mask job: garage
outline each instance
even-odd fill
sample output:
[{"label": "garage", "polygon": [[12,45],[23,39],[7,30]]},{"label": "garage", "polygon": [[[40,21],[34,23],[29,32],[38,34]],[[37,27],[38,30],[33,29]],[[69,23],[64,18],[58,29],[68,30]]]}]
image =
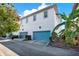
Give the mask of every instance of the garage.
[{"label": "garage", "polygon": [[50,33],[50,31],[37,31],[33,32],[33,40],[37,40],[44,41],[49,41]]},{"label": "garage", "polygon": [[20,38],[25,38],[25,36],[29,33],[25,32],[20,32]]}]

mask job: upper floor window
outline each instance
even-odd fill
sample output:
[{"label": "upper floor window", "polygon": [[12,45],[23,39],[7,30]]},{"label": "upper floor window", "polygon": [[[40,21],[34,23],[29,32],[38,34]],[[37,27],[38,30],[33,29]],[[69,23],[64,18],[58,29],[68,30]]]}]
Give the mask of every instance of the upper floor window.
[{"label": "upper floor window", "polygon": [[46,11],[44,11],[44,18],[48,17],[48,12]]},{"label": "upper floor window", "polygon": [[26,23],[28,23],[28,18],[26,18]]},{"label": "upper floor window", "polygon": [[33,16],[33,21],[36,21],[36,15]]}]

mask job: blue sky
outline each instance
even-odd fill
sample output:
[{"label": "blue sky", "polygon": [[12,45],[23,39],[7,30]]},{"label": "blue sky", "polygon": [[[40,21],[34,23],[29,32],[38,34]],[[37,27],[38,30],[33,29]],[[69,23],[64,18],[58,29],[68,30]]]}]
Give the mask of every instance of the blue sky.
[{"label": "blue sky", "polygon": [[[41,3],[15,3],[15,5],[14,3],[15,7],[21,16],[22,14],[23,16],[24,11],[26,10],[39,9],[37,8],[41,6]],[[65,12],[68,16],[72,10],[74,4],[72,3],[59,3],[57,4],[58,8],[58,12],[61,13]],[[44,5],[51,5],[51,3],[47,3]]]},{"label": "blue sky", "polygon": [[71,12],[74,4],[72,3],[59,3],[61,4],[56,4],[58,5],[58,9],[59,13],[63,13],[64,11],[68,16]]}]

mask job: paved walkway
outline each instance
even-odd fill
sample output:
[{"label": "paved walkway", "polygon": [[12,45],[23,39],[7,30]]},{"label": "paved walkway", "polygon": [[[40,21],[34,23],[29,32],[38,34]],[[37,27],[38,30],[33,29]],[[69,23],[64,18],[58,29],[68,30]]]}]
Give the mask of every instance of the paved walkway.
[{"label": "paved walkway", "polygon": [[32,42],[34,41],[25,42],[21,41],[9,41],[7,42],[2,42],[2,44],[10,49],[15,52],[19,55],[24,56],[79,56],[79,52],[71,51],[72,50],[67,50],[59,48],[54,48],[56,47],[51,48],[53,47],[48,47],[41,44],[42,45],[38,44]]},{"label": "paved walkway", "polygon": [[0,56],[18,56],[18,54],[17,54],[3,45],[1,43],[0,46]]},{"label": "paved walkway", "polygon": [[11,39],[8,39],[4,40],[0,40],[0,42],[6,42],[11,41]]}]

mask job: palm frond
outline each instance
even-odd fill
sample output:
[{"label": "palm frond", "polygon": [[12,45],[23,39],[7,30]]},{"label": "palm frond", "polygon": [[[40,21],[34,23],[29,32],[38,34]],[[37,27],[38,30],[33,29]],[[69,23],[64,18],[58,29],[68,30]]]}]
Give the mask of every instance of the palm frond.
[{"label": "palm frond", "polygon": [[62,13],[64,14],[59,14],[63,20],[67,20],[68,18],[64,12]]},{"label": "palm frond", "polygon": [[73,10],[69,16],[69,17],[72,21],[73,18],[73,20],[77,17],[79,17],[79,9],[75,10]]},{"label": "palm frond", "polygon": [[65,29],[62,29],[58,34],[62,35],[60,34],[64,33]]},{"label": "palm frond", "polygon": [[60,26],[65,25],[66,22],[63,22],[59,24],[53,29],[52,34],[52,36],[55,31],[56,30],[60,27]]}]

